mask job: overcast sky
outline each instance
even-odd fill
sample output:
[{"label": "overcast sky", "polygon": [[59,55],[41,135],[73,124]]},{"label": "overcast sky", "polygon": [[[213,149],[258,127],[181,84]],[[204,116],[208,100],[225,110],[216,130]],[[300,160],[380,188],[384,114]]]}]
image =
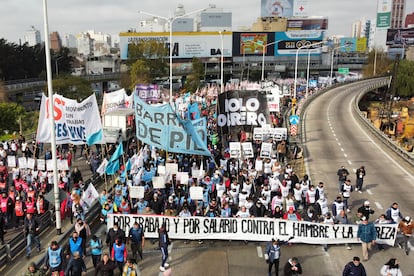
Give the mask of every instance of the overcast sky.
[{"label": "overcast sky", "polygon": [[[136,1],[128,0],[48,0],[49,32],[58,31],[61,36],[65,34],[75,34],[89,30],[116,35],[131,28],[137,28],[138,22],[147,16],[138,14],[138,10],[153,13],[161,16],[170,17],[178,4],[183,4],[187,13],[201,8],[207,8],[209,4],[213,4],[227,12],[232,12],[233,31],[237,31],[240,26],[251,26],[260,15],[260,6],[261,0],[228,0],[224,1],[212,0],[201,1],[189,0],[140,0]],[[328,35],[332,34],[349,36],[351,32],[351,26],[353,22],[362,18],[375,19],[377,7],[377,0],[309,0],[309,15],[328,17],[329,21]],[[24,40],[24,34],[32,25],[41,32],[42,40],[44,39],[43,24],[43,0],[0,0],[0,17],[1,21],[0,28],[0,38],[4,38],[9,42],[18,43],[19,39]],[[406,14],[414,12],[414,0],[407,0]]]}]

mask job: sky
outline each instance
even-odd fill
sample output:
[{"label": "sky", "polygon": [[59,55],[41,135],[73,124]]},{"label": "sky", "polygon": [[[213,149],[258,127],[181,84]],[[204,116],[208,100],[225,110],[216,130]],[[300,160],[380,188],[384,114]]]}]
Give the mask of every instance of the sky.
[{"label": "sky", "polygon": [[[139,10],[170,18],[178,4],[183,4],[187,13],[207,7],[212,4],[226,12],[232,12],[233,31],[237,31],[239,27],[245,26],[250,27],[260,16],[260,6],[261,0],[229,0],[225,1],[213,0],[140,0],[136,1],[128,0],[64,0],[48,0],[47,4],[49,28],[49,32],[58,31],[61,36],[68,34],[75,34],[91,30],[116,35],[129,29],[138,29],[138,22],[148,17],[138,13]],[[350,36],[352,23],[362,18],[375,20],[377,8],[377,0],[308,0],[309,15],[328,17],[329,21],[328,35],[339,35]],[[43,0],[0,0],[0,38],[4,38],[9,42],[18,43],[20,38],[24,41],[24,33],[33,26],[41,32],[42,40],[44,39]],[[414,12],[414,0],[407,0],[406,14]]]}]

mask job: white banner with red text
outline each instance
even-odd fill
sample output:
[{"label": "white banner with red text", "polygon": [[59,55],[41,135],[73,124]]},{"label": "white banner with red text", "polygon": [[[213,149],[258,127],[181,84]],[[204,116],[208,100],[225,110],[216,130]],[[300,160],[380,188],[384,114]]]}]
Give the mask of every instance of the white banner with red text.
[{"label": "white banner with red text", "polygon": [[[126,235],[135,222],[139,223],[143,228],[146,238],[158,238],[158,230],[165,221],[170,239],[209,240],[235,240],[258,241],[269,241],[273,238],[277,239],[286,240],[293,236],[292,243],[320,244],[334,244],[359,243],[357,236],[358,225],[331,224],[314,223],[302,221],[293,221],[268,218],[221,218],[199,217],[186,217],[186,218],[156,215],[120,214],[108,214],[107,230],[111,228],[115,222],[118,223],[119,228],[125,231]],[[376,242],[389,245],[394,245],[397,231],[397,224],[375,225],[377,233],[377,238]]]}]

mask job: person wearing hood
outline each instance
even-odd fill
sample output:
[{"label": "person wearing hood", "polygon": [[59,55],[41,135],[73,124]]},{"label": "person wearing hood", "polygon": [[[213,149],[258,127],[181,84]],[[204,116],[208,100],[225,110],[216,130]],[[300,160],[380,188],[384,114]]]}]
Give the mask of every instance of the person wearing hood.
[{"label": "person wearing hood", "polygon": [[37,268],[34,262],[31,262],[28,267],[27,270],[27,272],[23,275],[28,276],[42,276],[45,274],[43,273],[39,270]]},{"label": "person wearing hood", "polygon": [[399,263],[397,259],[395,258],[391,258],[388,262],[383,265],[380,271],[381,275],[384,276],[401,276],[403,275],[399,267]]},{"label": "person wearing hood", "polygon": [[358,208],[357,212],[362,214],[362,216],[365,216],[369,221],[369,216],[373,214],[374,214],[375,211],[370,207],[370,203],[367,199],[362,206]]},{"label": "person wearing hood", "polygon": [[406,216],[403,220],[401,220],[398,226],[398,230],[401,235],[400,236],[398,244],[400,248],[403,248],[407,256],[409,253],[410,248],[408,246],[408,242],[413,234],[414,227],[414,223],[410,216]]}]

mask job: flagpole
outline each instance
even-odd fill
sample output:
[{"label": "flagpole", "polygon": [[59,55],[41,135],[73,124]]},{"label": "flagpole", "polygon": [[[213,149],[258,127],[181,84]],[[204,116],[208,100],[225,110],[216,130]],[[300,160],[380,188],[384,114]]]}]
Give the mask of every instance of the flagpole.
[{"label": "flagpole", "polygon": [[60,203],[58,181],[58,176],[57,161],[55,128],[54,113],[53,111],[54,109],[53,88],[52,81],[51,58],[50,53],[50,40],[48,24],[47,5],[47,0],[43,0],[44,29],[45,43],[46,66],[47,76],[48,95],[49,101],[49,116],[51,136],[51,146],[53,169],[53,174],[55,206],[56,226],[57,234],[60,235],[61,233],[61,224]]}]

